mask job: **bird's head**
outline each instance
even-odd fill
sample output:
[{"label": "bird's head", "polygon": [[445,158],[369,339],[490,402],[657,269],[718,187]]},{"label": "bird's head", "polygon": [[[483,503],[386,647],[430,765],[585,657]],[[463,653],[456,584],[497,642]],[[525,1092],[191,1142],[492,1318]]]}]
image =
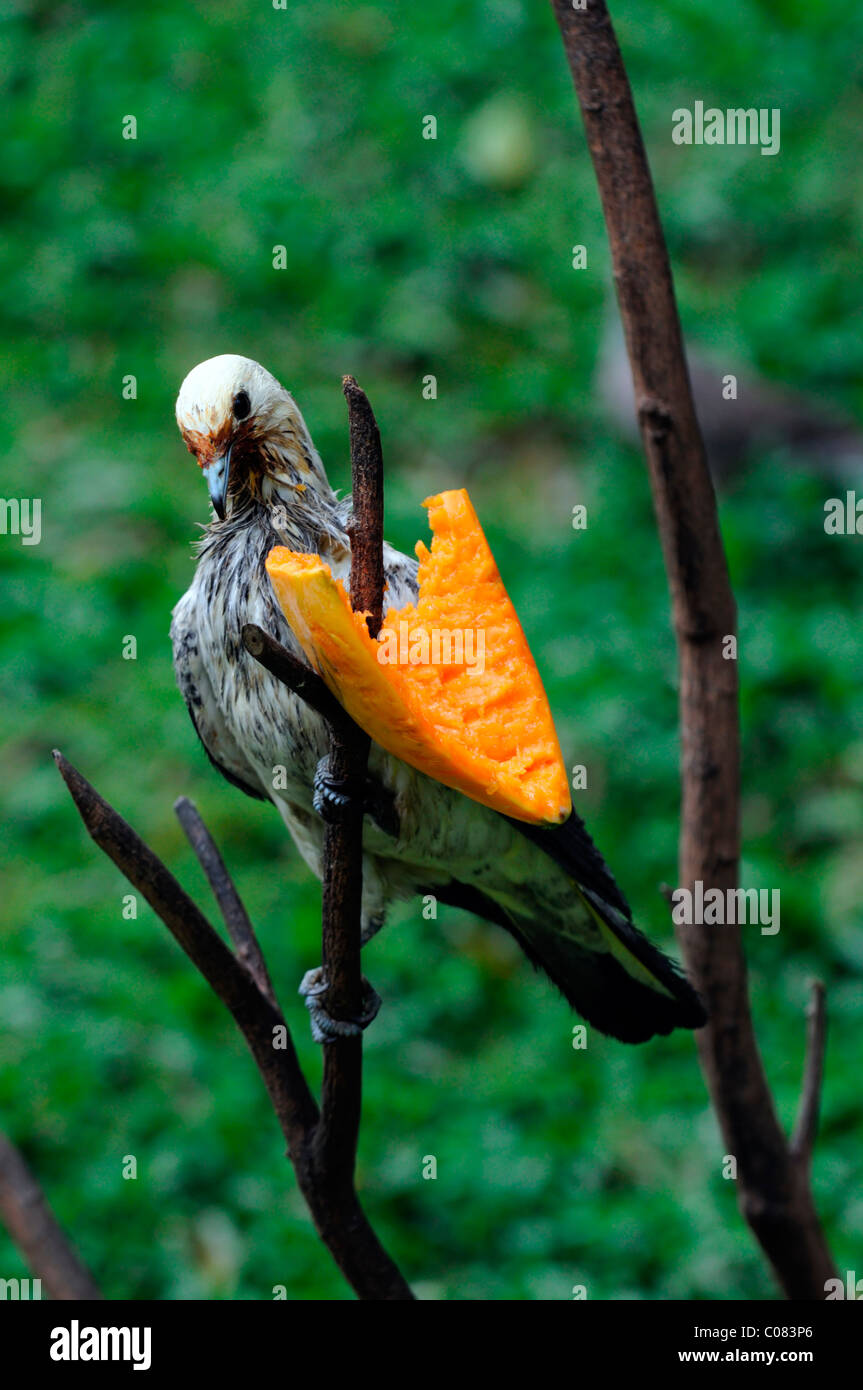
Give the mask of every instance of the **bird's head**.
[{"label": "bird's head", "polygon": [[198,364],[182,382],[176,406],[177,423],[189,450],[194,454],[205,475],[212,504],[219,519],[223,520],[238,500],[253,496],[266,502],[323,490],[330,491],[323,467],[294,399],[269,372],[251,359],[226,353]]}]

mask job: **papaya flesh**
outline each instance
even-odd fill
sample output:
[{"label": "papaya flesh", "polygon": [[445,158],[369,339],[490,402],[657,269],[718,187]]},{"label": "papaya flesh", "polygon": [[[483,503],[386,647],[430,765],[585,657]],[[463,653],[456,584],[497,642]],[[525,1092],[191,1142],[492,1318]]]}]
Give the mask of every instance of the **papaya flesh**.
[{"label": "papaya flesh", "polygon": [[417,542],[419,593],[417,603],[387,610],[377,641],[370,638],[364,614],[354,612],[344,586],[318,556],[276,547],[267,558],[267,569],[276,597],[306,657],[353,719],[384,749],[427,775],[504,814],[535,824],[558,824],[572,811],[568,781],[547,698],[527,642],[466,490],[447,491],[424,501],[433,535],[430,549]]}]

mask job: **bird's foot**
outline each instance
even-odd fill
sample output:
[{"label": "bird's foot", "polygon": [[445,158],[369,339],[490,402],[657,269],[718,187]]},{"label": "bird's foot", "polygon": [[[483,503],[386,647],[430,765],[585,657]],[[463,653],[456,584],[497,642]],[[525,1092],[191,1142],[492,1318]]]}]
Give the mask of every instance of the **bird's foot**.
[{"label": "bird's foot", "polygon": [[354,782],[336,775],[333,771],[330,756],[324,756],[318,761],[313,784],[313,805],[315,810],[324,820],[332,822],[343,818],[358,797],[365,803],[366,789],[364,782]]},{"label": "bird's foot", "polygon": [[399,834],[399,820],[395,807],[393,795],[372,777],[367,775],[362,782],[352,782],[333,773],[330,756],[324,756],[318,761],[313,783],[313,804],[315,811],[327,822],[337,822],[343,818],[355,800],[360,799],[364,810],[386,833],[397,839]]},{"label": "bird's foot", "polygon": [[330,1042],[343,1037],[359,1036],[377,1015],[381,1005],[380,997],[368,981],[362,976],[362,1006],[359,1015],[350,1019],[335,1019],[327,1011],[323,1000],[329,987],[323,966],[306,971],[299,987],[299,993],[303,996],[310,1015],[312,1038],[317,1043]]}]

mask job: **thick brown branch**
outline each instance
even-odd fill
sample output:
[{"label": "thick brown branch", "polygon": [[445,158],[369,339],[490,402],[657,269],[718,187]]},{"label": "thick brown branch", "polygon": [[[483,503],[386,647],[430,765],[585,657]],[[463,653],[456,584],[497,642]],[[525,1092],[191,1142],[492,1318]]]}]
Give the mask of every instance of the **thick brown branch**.
[{"label": "thick brown branch", "polygon": [[[362,1011],[361,940],[362,858],[362,799],[354,794],[335,822],[327,823],[324,836],[325,872],[322,889],[322,956],[328,987],[325,1003],[328,1013],[335,1019],[347,1020],[358,1017]],[[323,1171],[340,1174],[344,1182],[353,1178],[361,1114],[362,1066],[362,1036],[340,1037],[324,1044],[320,1123],[314,1142]],[[370,740],[362,733],[358,739],[344,740],[334,732],[331,738],[329,767],[331,775],[345,786],[362,787]]]},{"label": "thick brown branch", "polygon": [[[355,789],[364,787],[370,747],[370,738],[356,726],[351,732],[333,728],[330,753],[330,775],[355,791],[343,813],[328,823],[325,831],[322,930],[324,968],[328,982],[327,1009],[334,1018],[358,1017],[362,1007],[361,932],[363,801]],[[380,628],[383,599],[383,465],[379,431],[368,399],[352,377],[344,377],[343,386],[349,413],[354,518],[349,528],[352,549],[350,588],[353,609],[367,613],[370,633],[374,638]],[[354,1169],[361,1111],[362,1069],[362,1038],[341,1038],[325,1045],[320,1124],[315,1144],[322,1165],[347,1179]]]},{"label": "thick brown branch", "polygon": [[[723,642],[736,631],[736,611],[720,535],[717,508],[691,392],[669,262],[646,155],[622,59],[604,0],[590,0],[586,10],[574,9],[570,0],[552,0],[578,95],[602,203],[669,585],[679,654],[682,775],[680,886],[731,889],[737,882],[739,851],[739,745],[737,659]],[[755,1038],[748,997],[746,968],[739,928],[680,927],[679,937],[690,974],[707,1005],[711,1023],[698,1034],[699,1055],[728,1149],[737,1158],[739,1199],[744,1213],[789,1297],[820,1298],[834,1267],[817,1218],[806,1175],[792,1153],[778,1121]]]},{"label": "thick brown branch", "polygon": [[237,957],[253,977],[258,987],[275,1010],[279,1007],[262,952],[244,905],[216,846],[194,804],[186,797],[177,800],[173,809],[207,877],[234,945]]},{"label": "thick brown branch", "polygon": [[50,1297],[55,1300],[100,1300],[102,1295],[94,1280],[73,1249],[50,1208],[42,1190],[21,1154],[4,1135],[0,1134],[0,1216],[32,1273],[42,1281]]}]

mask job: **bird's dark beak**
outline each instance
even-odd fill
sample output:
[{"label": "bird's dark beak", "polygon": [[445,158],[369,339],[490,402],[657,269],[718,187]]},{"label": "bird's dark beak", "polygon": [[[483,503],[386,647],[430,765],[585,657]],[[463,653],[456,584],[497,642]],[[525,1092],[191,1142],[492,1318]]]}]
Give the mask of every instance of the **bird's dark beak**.
[{"label": "bird's dark beak", "polygon": [[224,454],[214,459],[205,471],[210,497],[214,508],[219,519],[224,521],[226,513],[226,503],[230,470],[232,444]]}]

